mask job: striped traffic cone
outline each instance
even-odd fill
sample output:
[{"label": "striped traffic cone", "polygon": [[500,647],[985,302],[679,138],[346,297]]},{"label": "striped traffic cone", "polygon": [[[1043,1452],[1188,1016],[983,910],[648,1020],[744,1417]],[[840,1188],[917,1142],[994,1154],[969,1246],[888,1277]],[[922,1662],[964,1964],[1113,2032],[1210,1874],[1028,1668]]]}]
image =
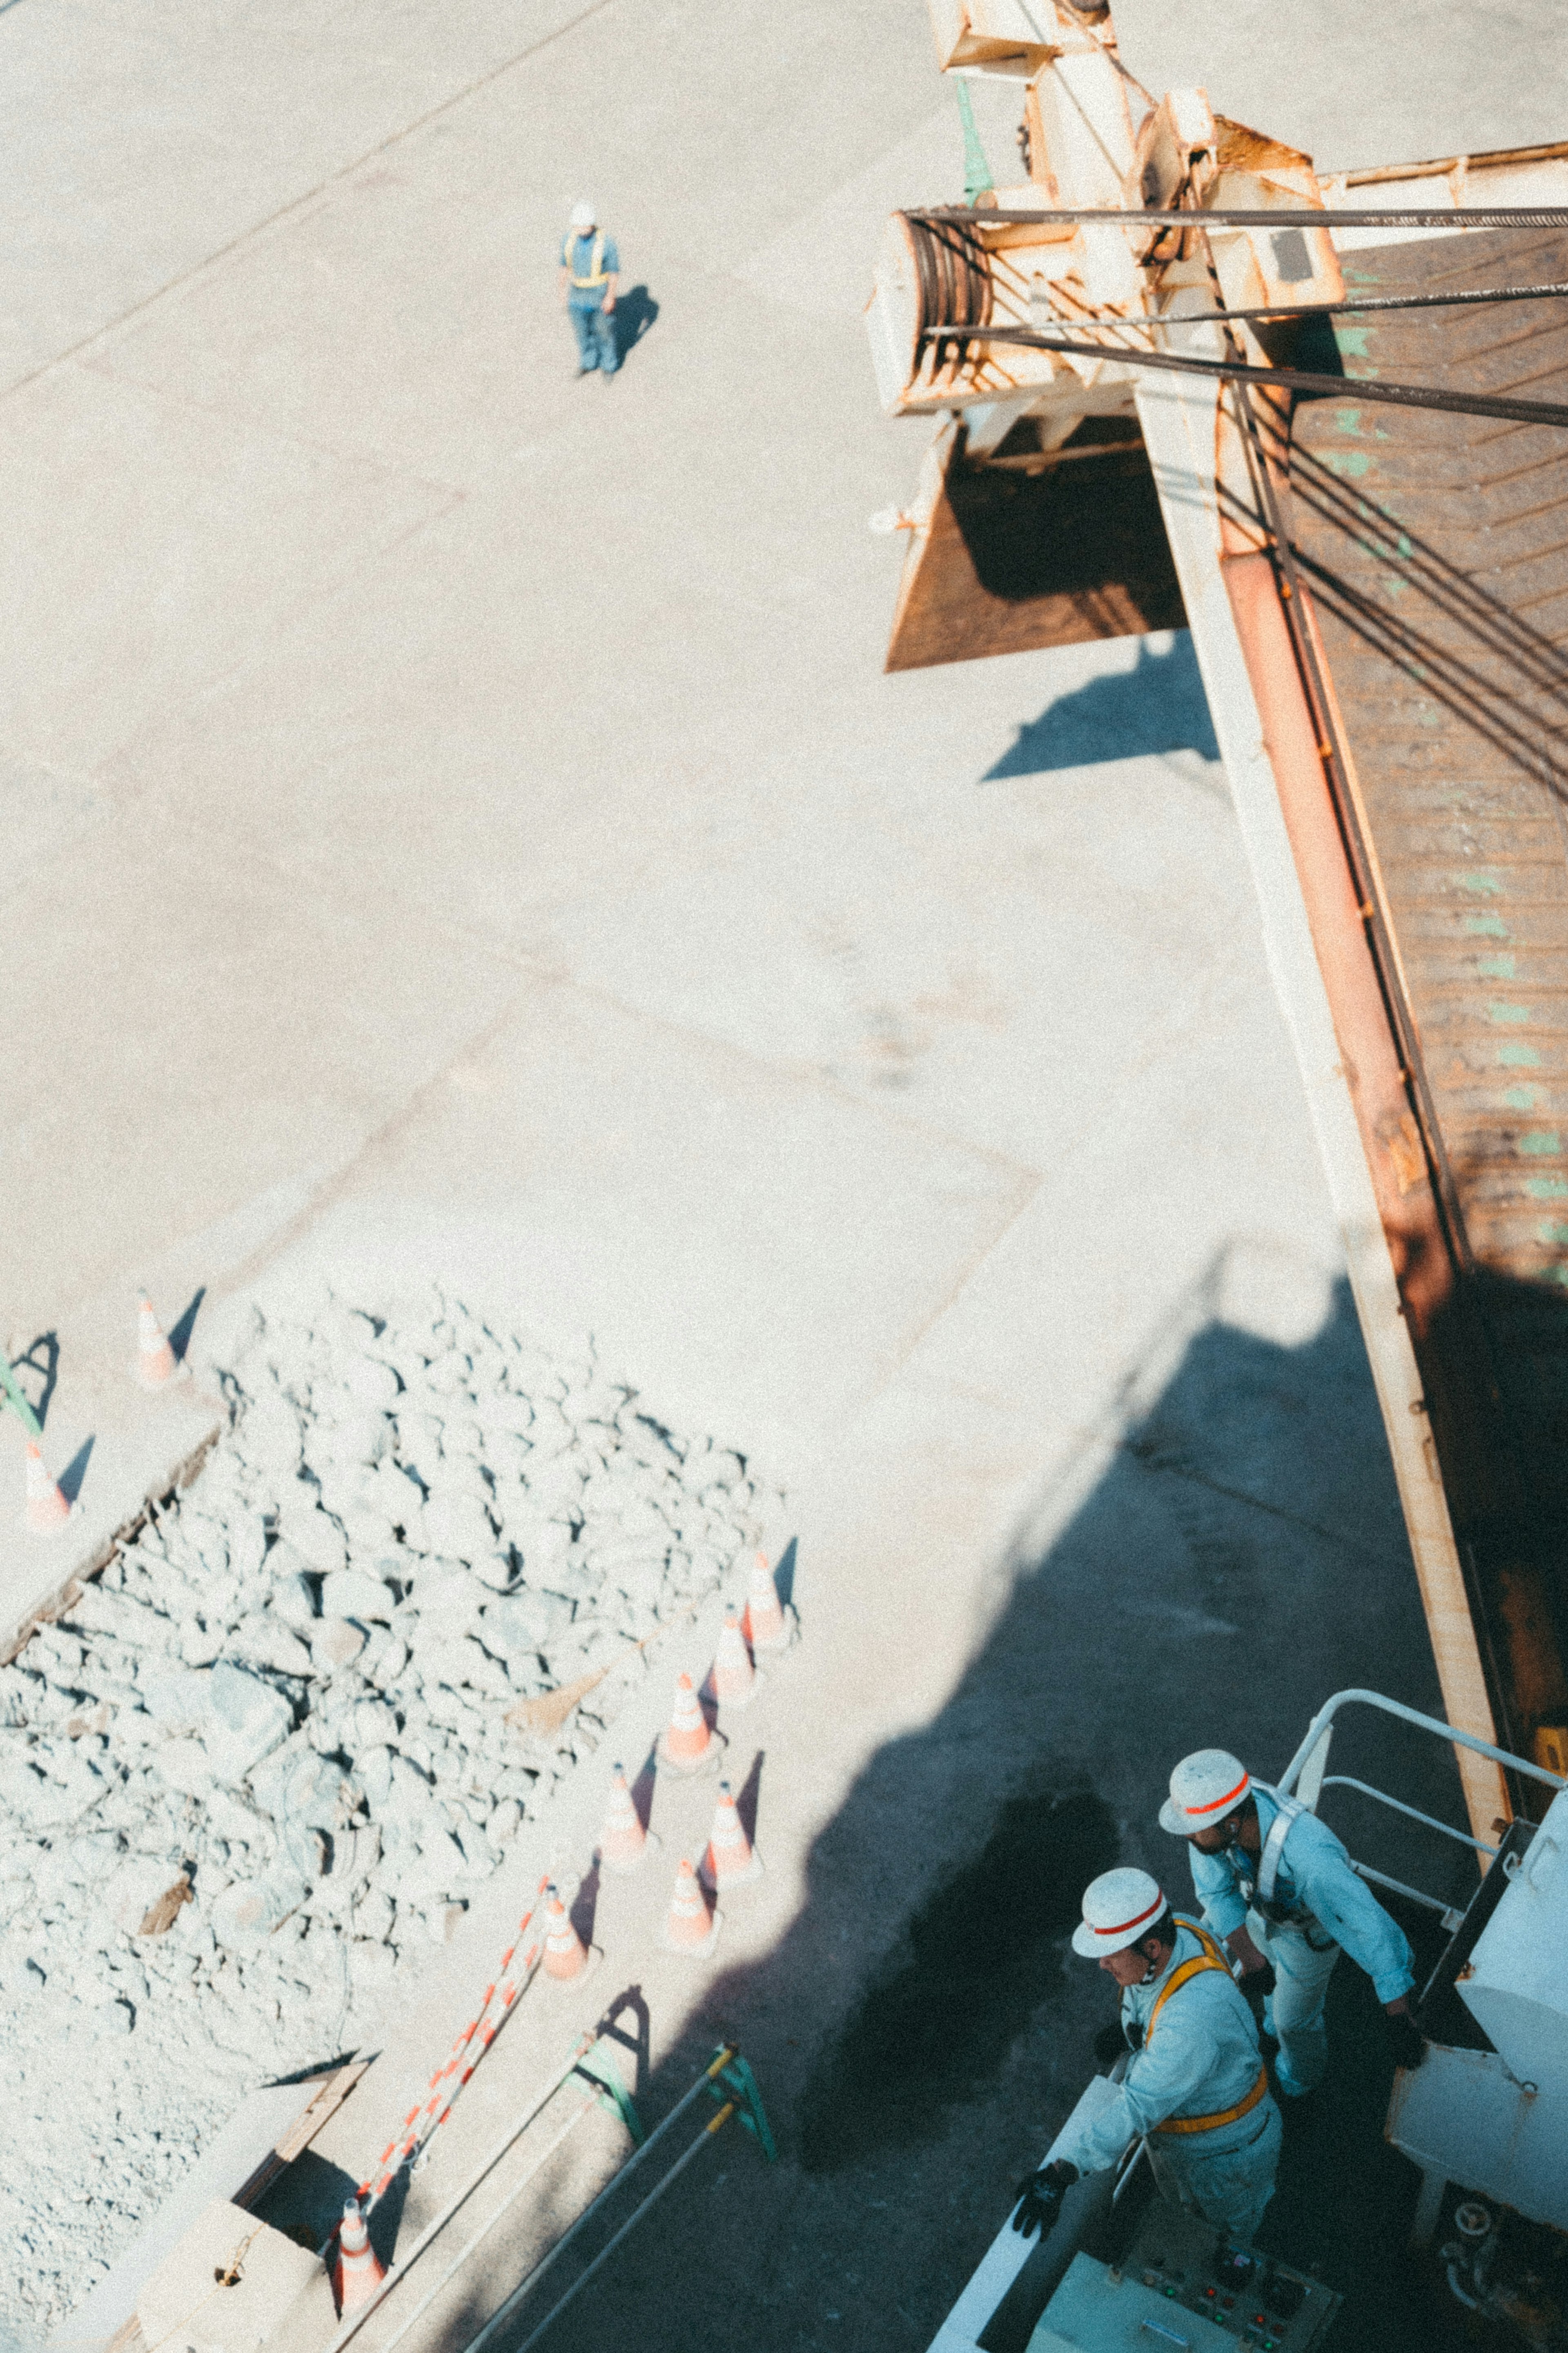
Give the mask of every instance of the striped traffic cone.
[{"label": "striped traffic cone", "polygon": [[138,1318],[138,1354],[132,1368],[134,1379],[146,1390],[157,1390],[177,1377],[182,1369],[164,1334],[146,1293],[140,1293]]},{"label": "striped traffic cone", "polygon": [[745,1832],[728,1781],[721,1780],[710,1837],[702,1862],[700,1875],[716,1894],[742,1886],[762,1875],[763,1865]]},{"label": "striped traffic cone", "polygon": [[710,1680],[712,1695],[722,1708],[736,1710],[745,1707],[755,1695],[759,1680],[741,1629],[739,1614],[732,1606],[727,1609],[719,1639]]},{"label": "striped traffic cone", "polygon": [[670,1723],[659,1738],[657,1752],[658,1763],[676,1774],[691,1775],[711,1768],[718,1761],[724,1741],[710,1728],[690,1675],[683,1672],[678,1679],[675,1704]]},{"label": "striped traffic cone", "polygon": [[27,1527],[36,1534],[47,1535],[58,1532],[69,1520],[70,1505],[45,1466],[41,1447],[36,1440],[26,1441],[26,1466],[25,1518]]},{"label": "striped traffic cone", "polygon": [[579,1936],[557,1889],[552,1883],[545,1896],[546,1935],[542,1965],[546,1975],[560,1982],[568,1982],[584,1974],[589,1964],[589,1954]]},{"label": "striped traffic cone", "polygon": [[624,1767],[616,1763],[596,1856],[602,1870],[626,1876],[639,1869],[650,1849],[658,1844],[644,1827],[627,1783]]},{"label": "striped traffic cone", "polygon": [[689,1859],[681,1858],[662,1940],[667,1949],[692,1957],[706,1956],[716,1944],[723,1918],[716,1908],[710,1911]]},{"label": "striped traffic cone", "polygon": [[374,2298],[386,2272],[371,2245],[366,2221],[356,2201],[351,2200],[345,2205],[339,2235],[339,2251],[333,2268],[333,2286],[340,2317],[363,2307]]},{"label": "striped traffic cone", "polygon": [[758,1551],[752,1568],[748,1599],[742,1628],[755,1655],[786,1649],[791,1638],[791,1630],[778,1597],[775,1582],[765,1554]]}]

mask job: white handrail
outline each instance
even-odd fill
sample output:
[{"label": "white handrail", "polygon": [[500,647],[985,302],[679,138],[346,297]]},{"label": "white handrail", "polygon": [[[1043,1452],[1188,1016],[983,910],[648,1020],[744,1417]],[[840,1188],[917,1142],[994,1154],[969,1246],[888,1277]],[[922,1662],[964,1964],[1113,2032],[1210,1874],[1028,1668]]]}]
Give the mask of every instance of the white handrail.
[{"label": "white handrail", "polygon": [[1446,1723],[1368,1689],[1351,1688],[1333,1694],[1313,1718],[1304,1738],[1276,1786],[1287,1793],[1292,1791],[1305,1761],[1342,1706],[1353,1703],[1370,1705],[1455,1745],[1460,1746],[1558,1790],[1568,1787],[1568,1779]]}]

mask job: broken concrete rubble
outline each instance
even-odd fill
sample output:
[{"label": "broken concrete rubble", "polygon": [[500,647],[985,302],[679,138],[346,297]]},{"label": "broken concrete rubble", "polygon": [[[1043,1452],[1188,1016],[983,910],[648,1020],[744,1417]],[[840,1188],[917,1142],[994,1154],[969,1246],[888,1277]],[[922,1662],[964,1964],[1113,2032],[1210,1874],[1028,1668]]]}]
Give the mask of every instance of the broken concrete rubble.
[{"label": "broken concrete rubble", "polygon": [[[449,1299],[367,1315],[324,1296],[298,1321],[257,1316],[223,1377],[234,1419],[193,1486],[153,1514],[58,1625],[42,1628],[0,1679],[1,2040],[16,2091],[9,2158],[0,2152],[0,2242],[17,2248],[0,2308],[25,2327],[51,2325],[81,2295],[245,2090],[363,2041],[383,1989],[450,1937],[467,1905],[646,1668],[640,1643],[702,1600],[761,1537],[764,1500],[748,1466],[710,1440],[671,1437],[586,1355],[574,1364],[484,1324]],[[95,2036],[94,2099],[68,2105],[52,2096],[73,2035]]]}]

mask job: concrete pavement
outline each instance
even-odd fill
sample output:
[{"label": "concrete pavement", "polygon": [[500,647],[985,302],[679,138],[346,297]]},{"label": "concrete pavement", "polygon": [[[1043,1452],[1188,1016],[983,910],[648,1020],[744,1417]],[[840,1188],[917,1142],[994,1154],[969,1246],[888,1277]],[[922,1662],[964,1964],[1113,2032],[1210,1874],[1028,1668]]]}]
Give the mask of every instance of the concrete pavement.
[{"label": "concrete pavement", "polygon": [[[1090,1996],[1062,1972],[1056,1883],[1121,1839],[1131,1856],[1169,1757],[1222,1730],[1278,1765],[1326,1687],[1367,1679],[1429,1701],[1433,1681],[1370,1389],[1223,783],[1174,647],[1093,646],[889,679],[879,673],[897,558],[865,518],[910,491],[924,435],[879,419],[858,313],[883,213],[961,186],[957,119],[913,0],[859,8],[528,7],[103,9],[22,0],[0,16],[19,160],[0,199],[17,269],[0,429],[12,652],[0,698],[8,1178],[0,1285],[13,1335],[106,1331],[134,1281],[220,1303],[279,1261],[432,1271],[599,1343],[668,1411],[763,1451],[796,1498],[812,1673],[770,1753],[763,1834],[802,1893],[771,1954],[711,1998],[756,2038],[786,2149],[781,2174],[695,2187],[617,2295],[611,2335],[675,2345],[690,2333],[670,2273],[703,2265],[759,2343],[907,2345],[935,2321],[1079,2079]],[[1208,10],[1205,79],[1216,105],[1344,163],[1563,134],[1568,107],[1549,10],[1520,6],[1476,59],[1460,10],[1426,8],[1417,82],[1408,19],[1368,24],[1336,5],[1281,37],[1273,14]],[[567,205],[595,194],[652,322],[614,385],[576,382],[550,263]],[[1121,13],[1129,62],[1157,90],[1189,70],[1197,26],[1133,1]],[[921,1962],[969,1869],[990,1942],[968,1977]],[[660,2018],[655,2057],[698,2046],[707,2016]],[[1011,100],[980,93],[993,163],[1007,164]]]}]

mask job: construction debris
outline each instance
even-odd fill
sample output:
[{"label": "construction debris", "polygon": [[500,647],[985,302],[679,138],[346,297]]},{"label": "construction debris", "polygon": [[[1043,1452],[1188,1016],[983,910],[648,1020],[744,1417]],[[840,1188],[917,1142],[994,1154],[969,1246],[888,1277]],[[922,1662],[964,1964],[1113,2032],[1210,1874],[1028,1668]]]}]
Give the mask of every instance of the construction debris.
[{"label": "construction debris", "polygon": [[[82,2295],[246,2090],[363,2041],[384,1988],[445,1941],[520,1828],[603,1733],[663,1626],[682,1620],[760,1541],[765,1504],[744,1460],[712,1440],[674,1435],[587,1355],[570,1364],[438,1295],[411,1311],[359,1313],[325,1295],[301,1321],[255,1317],[223,1378],[234,1418],[195,1484],[155,1514],[57,1624],[41,1627],[0,1677],[0,2038],[12,2090],[9,2156],[0,2157],[0,2313],[26,2328],[49,2325]],[[92,2101],[59,2102],[61,2071],[79,2072],[83,2037],[98,2037]]]}]

